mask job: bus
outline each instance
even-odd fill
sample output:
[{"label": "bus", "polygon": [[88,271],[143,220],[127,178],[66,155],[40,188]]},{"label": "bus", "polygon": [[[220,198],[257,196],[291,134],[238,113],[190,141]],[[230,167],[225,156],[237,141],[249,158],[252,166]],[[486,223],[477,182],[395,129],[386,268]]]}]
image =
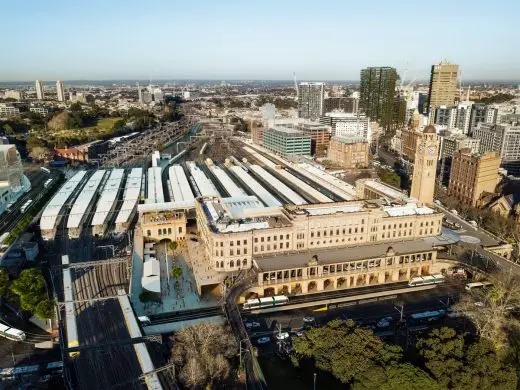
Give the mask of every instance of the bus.
[{"label": "bus", "polygon": [[14,341],[23,341],[27,338],[24,332],[15,328],[0,323],[0,336],[1,336]]},{"label": "bus", "polygon": [[466,284],[465,289],[468,291],[470,291],[474,289],[488,288],[494,285],[490,282],[474,282]]},{"label": "bus", "polygon": [[243,310],[249,310],[266,308],[288,304],[289,300],[286,296],[281,295],[281,296],[264,297],[260,298],[250,299],[246,301],[243,305]]},{"label": "bus", "polygon": [[415,277],[411,279],[410,280],[408,284],[410,288],[411,287],[426,285],[429,285],[442,283],[445,281],[445,277],[441,274],[434,274],[434,275]]},{"label": "bus", "polygon": [[440,309],[442,310],[437,310],[427,311],[416,313],[410,315],[410,319],[412,322],[419,323],[427,321],[428,322],[442,317],[446,314],[446,310]]},{"label": "bus", "polygon": [[30,206],[32,202],[33,201],[29,199],[29,200],[24,203],[21,207],[20,209],[21,213],[25,213],[25,212]]},{"label": "bus", "polygon": [[40,171],[44,173],[49,174],[51,173],[49,169],[44,167],[40,167]]}]

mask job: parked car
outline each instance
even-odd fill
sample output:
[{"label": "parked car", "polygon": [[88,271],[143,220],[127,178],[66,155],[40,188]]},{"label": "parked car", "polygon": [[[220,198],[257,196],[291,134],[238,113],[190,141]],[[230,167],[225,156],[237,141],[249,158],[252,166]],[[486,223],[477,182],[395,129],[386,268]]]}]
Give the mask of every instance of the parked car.
[{"label": "parked car", "polygon": [[394,319],[391,317],[385,317],[381,319],[377,322],[377,327],[384,328],[384,327],[388,327],[390,326],[390,322]]},{"label": "parked car", "polygon": [[264,337],[260,337],[262,338],[257,339],[257,344],[264,344],[269,343],[271,339],[269,338],[271,337],[265,336]]},{"label": "parked car", "polygon": [[290,336],[288,332],[282,332],[280,333],[276,333],[275,337],[276,337],[277,340],[284,340],[289,338]]},{"label": "parked car", "polygon": [[305,323],[313,323],[315,322],[315,318],[310,316],[306,316],[302,318]]},{"label": "parked car", "polygon": [[298,337],[300,337],[304,335],[304,332],[300,330],[301,331],[298,331],[294,334]]},{"label": "parked car", "polygon": [[261,326],[262,325],[258,322],[253,321],[251,322],[246,322],[245,324],[246,328],[257,328]]}]

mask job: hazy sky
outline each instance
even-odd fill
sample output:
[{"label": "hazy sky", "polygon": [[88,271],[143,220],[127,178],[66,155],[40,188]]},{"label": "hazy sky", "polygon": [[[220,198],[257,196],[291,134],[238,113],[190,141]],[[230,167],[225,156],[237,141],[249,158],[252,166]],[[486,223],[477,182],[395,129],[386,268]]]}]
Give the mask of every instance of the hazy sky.
[{"label": "hazy sky", "polygon": [[400,72],[408,66],[408,78],[428,79],[430,65],[445,59],[460,64],[464,79],[520,79],[520,29],[518,25],[520,0],[393,1],[346,0],[330,1],[242,0],[238,1],[216,0],[207,1],[111,0],[66,1],[58,0],[0,0],[2,40],[0,47],[0,81],[75,79],[184,79],[290,79],[295,71],[299,80],[358,80],[360,68],[368,66],[395,66]]}]

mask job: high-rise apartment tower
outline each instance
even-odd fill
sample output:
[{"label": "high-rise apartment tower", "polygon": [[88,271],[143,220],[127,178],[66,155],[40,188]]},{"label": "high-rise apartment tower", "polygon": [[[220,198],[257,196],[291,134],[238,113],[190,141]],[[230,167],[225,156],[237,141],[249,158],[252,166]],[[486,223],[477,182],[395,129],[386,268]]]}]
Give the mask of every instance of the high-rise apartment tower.
[{"label": "high-rise apartment tower", "polygon": [[365,69],[361,70],[360,96],[359,107],[371,120],[378,121],[385,130],[389,129],[392,125],[394,120],[395,89],[397,78],[397,73],[394,67],[370,67]]},{"label": "high-rise apartment tower", "polygon": [[325,84],[320,82],[303,82],[299,84],[298,111],[298,117],[313,120],[317,120],[323,113],[324,88]]},{"label": "high-rise apartment tower", "polygon": [[38,100],[43,100],[44,98],[44,86],[42,81],[38,80],[36,80],[35,85],[37,97]]},{"label": "high-rise apartment tower", "polygon": [[450,106],[454,105],[457,91],[457,85],[459,65],[444,62],[432,66],[431,73],[429,91],[429,99],[428,97],[430,111],[439,106]]},{"label": "high-rise apartment tower", "polygon": [[62,81],[58,80],[57,80],[56,84],[57,96],[57,100],[61,102],[65,101],[64,86]]}]

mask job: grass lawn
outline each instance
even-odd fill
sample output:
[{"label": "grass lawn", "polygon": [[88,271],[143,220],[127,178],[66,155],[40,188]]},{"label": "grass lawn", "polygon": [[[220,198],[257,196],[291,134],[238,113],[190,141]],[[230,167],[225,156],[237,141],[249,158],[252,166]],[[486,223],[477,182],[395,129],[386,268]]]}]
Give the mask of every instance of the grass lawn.
[{"label": "grass lawn", "polygon": [[69,129],[56,131],[51,133],[50,136],[56,139],[63,138],[74,138],[79,140],[82,142],[92,141],[112,134],[112,128],[115,122],[123,118],[115,117],[108,118],[102,118],[97,121],[96,125],[77,129]]}]

